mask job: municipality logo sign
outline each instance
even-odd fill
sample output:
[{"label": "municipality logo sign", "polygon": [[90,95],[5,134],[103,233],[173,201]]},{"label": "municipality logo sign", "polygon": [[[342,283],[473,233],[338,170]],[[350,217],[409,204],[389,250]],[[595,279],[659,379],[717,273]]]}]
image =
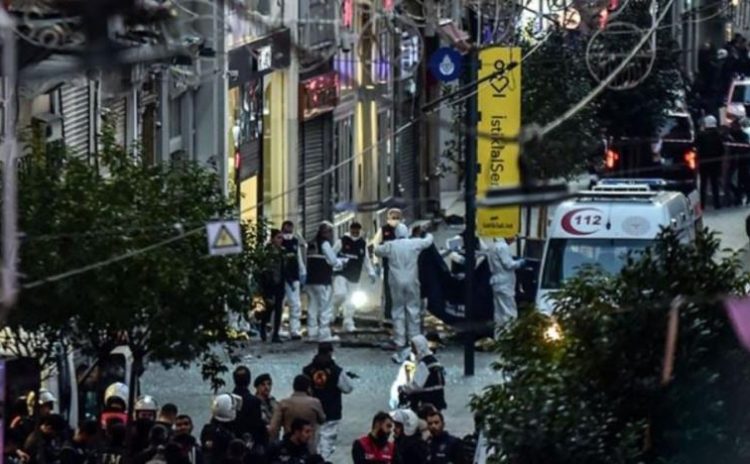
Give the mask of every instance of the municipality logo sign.
[{"label": "municipality logo sign", "polygon": [[462,55],[456,50],[449,47],[442,47],[435,51],[430,58],[428,66],[431,72],[438,80],[446,82],[454,80],[460,76],[462,64]]}]

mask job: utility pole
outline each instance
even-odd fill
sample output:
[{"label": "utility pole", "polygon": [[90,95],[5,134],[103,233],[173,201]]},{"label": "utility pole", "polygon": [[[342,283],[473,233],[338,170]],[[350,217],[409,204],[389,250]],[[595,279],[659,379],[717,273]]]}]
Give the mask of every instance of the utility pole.
[{"label": "utility pole", "polygon": [[[468,329],[464,334],[464,375],[473,376],[475,372],[475,351],[474,344],[475,340],[474,325],[474,279],[476,259],[476,227],[477,163],[477,136],[470,133],[466,135],[465,146],[466,170],[465,183],[465,218],[466,222],[465,233],[465,314]],[[472,96],[467,99],[467,122],[470,132],[476,128],[479,120],[476,86],[479,62],[479,51],[475,48],[467,55],[468,67],[467,81],[475,83]]]}]

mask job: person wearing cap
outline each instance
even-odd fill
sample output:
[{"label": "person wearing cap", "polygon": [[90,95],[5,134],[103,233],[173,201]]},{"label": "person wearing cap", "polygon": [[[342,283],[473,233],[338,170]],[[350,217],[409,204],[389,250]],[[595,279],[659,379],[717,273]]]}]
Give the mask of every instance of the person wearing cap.
[{"label": "person wearing cap", "polygon": [[721,134],[719,133],[717,121],[714,116],[708,115],[703,120],[703,126],[697,137],[696,141],[699,158],[699,165],[701,185],[700,186],[700,198],[702,207],[705,208],[706,204],[706,195],[708,186],[710,183],[712,196],[712,201],[714,209],[721,209],[721,203],[719,186],[719,182],[721,175],[722,161],[725,149]]},{"label": "person wearing cap", "polygon": [[430,349],[428,340],[422,335],[416,335],[411,340],[411,349],[416,361],[416,368],[409,383],[398,388],[400,394],[404,396],[413,411],[423,406],[429,404],[440,410],[446,409],[447,405],[445,401],[445,377],[444,368]]},{"label": "person wearing cap", "polygon": [[394,463],[399,464],[426,464],[429,454],[429,448],[419,432],[419,419],[416,413],[409,409],[401,409],[390,412],[390,415],[394,423],[394,429],[393,433],[395,446],[395,452]]},{"label": "person wearing cap", "polygon": [[271,395],[273,383],[271,376],[267,373],[263,373],[256,377],[254,381],[255,395],[261,402],[261,408],[262,418],[267,428],[270,426],[271,419],[278,403],[275,397]]},{"label": "person wearing cap", "polygon": [[367,244],[361,233],[362,227],[359,222],[352,222],[349,232],[339,239],[334,246],[334,250],[339,258],[347,259],[342,269],[334,274],[333,292],[334,308],[341,306],[343,310],[343,328],[345,332],[354,332],[356,328],[354,320],[355,308],[352,302],[348,298],[358,287],[363,269],[365,269],[372,283],[376,281],[377,275],[366,250]]},{"label": "person wearing cap", "polygon": [[517,318],[517,307],[515,299],[516,281],[516,271],[524,265],[524,259],[514,259],[510,247],[515,241],[515,237],[497,239],[487,250],[487,257],[491,275],[490,282],[493,293],[495,333],[496,338],[504,325],[511,320]]},{"label": "person wearing cap", "polygon": [[[376,233],[372,243],[373,247],[378,246],[396,239],[396,228],[403,222],[403,213],[401,209],[397,208],[390,208],[386,214],[387,217],[386,222]],[[383,286],[382,287],[384,318],[386,321],[390,321],[392,317],[392,302],[389,290],[389,266],[388,259],[384,257],[379,261],[382,267]]]},{"label": "person wearing cap", "polygon": [[333,321],[333,307],[332,294],[333,272],[341,269],[346,261],[338,258],[333,248],[333,225],[324,221],[320,226],[307,258],[307,267],[308,273],[306,289],[309,296],[308,313],[307,319],[308,325],[308,341],[339,341],[338,337],[334,336],[331,330],[331,325]]},{"label": "person wearing cap", "polygon": [[431,234],[427,234],[425,238],[409,238],[408,228],[403,224],[399,224],[396,228],[396,239],[378,246],[374,250],[375,255],[389,260],[390,275],[389,280],[389,290],[393,305],[392,309],[393,325],[393,347],[395,351],[393,358],[394,362],[401,363],[408,355],[408,350],[404,350],[408,339],[420,333],[421,300],[418,267],[419,254],[433,244],[433,238]]}]

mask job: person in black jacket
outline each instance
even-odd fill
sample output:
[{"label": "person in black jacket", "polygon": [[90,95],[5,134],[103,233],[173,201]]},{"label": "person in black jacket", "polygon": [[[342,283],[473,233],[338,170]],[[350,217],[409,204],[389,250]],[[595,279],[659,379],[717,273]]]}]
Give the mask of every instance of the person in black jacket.
[{"label": "person in black jacket", "polygon": [[333,455],[338,434],[339,423],[342,418],[342,394],[348,394],[354,389],[349,376],[333,359],[333,344],[323,341],[318,348],[318,353],[310,364],[303,368],[303,374],[312,379],[312,395],[321,402],[326,418],[320,429],[318,451],[323,458],[328,459]]},{"label": "person in black jacket", "polygon": [[203,464],[203,458],[202,451],[196,439],[193,435],[193,423],[191,417],[187,415],[181,414],[176,417],[174,434],[171,440],[180,447],[181,453],[191,464]]},{"label": "person in black jacket", "polygon": [[301,418],[297,418],[292,421],[291,429],[289,433],[285,435],[282,441],[273,446],[268,453],[267,460],[268,464],[306,464],[311,456],[308,444],[312,438],[314,433],[313,425],[307,420]]},{"label": "person in black jacket", "polygon": [[717,119],[713,116],[706,116],[703,121],[703,130],[698,134],[697,141],[698,151],[700,162],[700,176],[701,180],[700,191],[701,203],[705,209],[706,199],[706,193],[709,182],[711,184],[712,200],[714,209],[720,209],[721,205],[719,189],[719,182],[721,175],[721,166],[724,153],[724,147],[722,137],[717,128]]},{"label": "person in black jacket", "polygon": [[268,258],[266,266],[261,275],[260,283],[265,303],[265,310],[261,321],[260,334],[262,340],[266,342],[267,334],[266,336],[267,325],[273,315],[272,343],[281,343],[282,341],[279,334],[283,309],[283,305],[285,293],[285,265],[283,243],[284,239],[281,231],[277,229],[272,229],[270,241],[267,248],[268,254]]},{"label": "person in black jacket", "polygon": [[251,372],[249,368],[245,366],[238,366],[234,371],[233,376],[235,387],[232,393],[242,398],[242,404],[233,425],[235,436],[245,441],[252,454],[262,454],[268,443],[268,432],[262,417],[261,401],[250,392],[249,387],[251,384]]},{"label": "person in black jacket", "polygon": [[233,429],[238,416],[238,412],[242,399],[238,396],[234,394],[220,394],[214,398],[212,406],[212,418],[210,422],[204,426],[201,432],[200,439],[205,464],[222,464],[227,456],[227,451],[231,442],[236,438]]},{"label": "person in black jacket", "polygon": [[427,416],[427,426],[431,436],[428,440],[429,453],[427,462],[431,464],[462,464],[466,462],[464,455],[462,440],[453,436],[445,431],[445,424],[443,415],[439,411],[435,411]]}]

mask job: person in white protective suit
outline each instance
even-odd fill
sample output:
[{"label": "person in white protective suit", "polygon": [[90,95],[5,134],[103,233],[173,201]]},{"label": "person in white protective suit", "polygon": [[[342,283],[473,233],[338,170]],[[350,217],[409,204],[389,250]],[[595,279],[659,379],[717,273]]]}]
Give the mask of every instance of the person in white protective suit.
[{"label": "person in white protective suit", "polygon": [[389,265],[389,289],[393,305],[392,309],[393,329],[393,344],[396,351],[394,355],[394,362],[401,363],[408,353],[404,353],[407,340],[420,333],[420,317],[421,309],[420,286],[418,270],[418,259],[421,252],[433,244],[433,238],[430,233],[424,238],[408,238],[409,234],[408,228],[403,224],[399,224],[396,228],[396,240],[391,241],[375,247],[374,252],[376,256],[388,259]]},{"label": "person in white protective suit", "polygon": [[294,225],[292,221],[286,220],[282,225],[282,230],[283,238],[282,247],[284,250],[285,261],[284,268],[285,290],[285,299],[289,307],[289,317],[290,339],[299,341],[301,328],[301,309],[300,292],[301,286],[305,284],[307,275],[307,271],[303,255],[305,246],[304,241],[294,233]]},{"label": "person in white protective suit", "polygon": [[340,339],[331,333],[331,324],[333,320],[332,287],[334,271],[340,270],[347,260],[337,258],[332,244],[333,240],[333,226],[327,222],[323,222],[320,226],[307,258],[307,268],[308,272],[306,290],[309,296],[308,313],[308,341],[334,342]]},{"label": "person in white protective suit", "polygon": [[491,274],[490,284],[492,285],[494,308],[495,339],[504,324],[517,317],[517,307],[515,299],[516,277],[515,271],[524,265],[524,259],[514,259],[510,246],[515,242],[515,238],[500,239],[489,246],[487,252],[488,262]]},{"label": "person in white protective suit", "polygon": [[335,243],[334,249],[338,257],[347,260],[340,272],[334,273],[333,292],[333,303],[334,311],[340,307],[343,309],[343,328],[345,332],[354,332],[356,328],[354,318],[356,307],[351,297],[359,286],[362,270],[364,268],[373,284],[377,280],[377,275],[368,255],[366,242],[361,234],[362,226],[357,222],[353,222],[350,226],[350,231]]}]

